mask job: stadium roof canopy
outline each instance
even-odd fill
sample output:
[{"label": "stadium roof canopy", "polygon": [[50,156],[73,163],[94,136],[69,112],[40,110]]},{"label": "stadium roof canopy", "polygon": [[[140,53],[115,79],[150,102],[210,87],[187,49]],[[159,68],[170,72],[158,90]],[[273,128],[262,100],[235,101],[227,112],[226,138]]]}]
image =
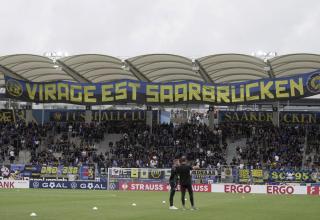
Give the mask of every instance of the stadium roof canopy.
[{"label": "stadium roof canopy", "polygon": [[193,80],[214,83],[235,82],[265,78],[274,78],[288,76],[300,73],[308,72],[320,69],[320,55],[303,53],[299,54],[290,54],[275,57],[266,61],[256,57],[242,54],[221,54],[211,55],[196,59],[170,54],[150,54],[129,58],[124,60],[111,56],[99,54],[84,54],[65,57],[55,60],[43,56],[28,54],[20,54],[4,56],[0,57],[0,87],[4,87],[4,75],[25,80],[39,82],[45,82],[61,80],[67,81],[86,82],[104,82],[119,79],[129,79],[152,82],[168,82],[186,80]]}]

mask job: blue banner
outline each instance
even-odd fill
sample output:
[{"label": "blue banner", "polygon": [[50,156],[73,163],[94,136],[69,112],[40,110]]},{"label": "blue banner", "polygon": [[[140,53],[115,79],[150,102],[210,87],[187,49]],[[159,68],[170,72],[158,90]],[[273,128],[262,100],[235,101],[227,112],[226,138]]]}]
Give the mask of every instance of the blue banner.
[{"label": "blue banner", "polygon": [[[219,114],[219,122],[241,122],[239,123],[246,122],[268,122],[272,123],[273,119],[273,112],[271,111],[220,111]],[[289,124],[320,124],[320,112],[284,112],[284,111],[279,113],[279,117],[280,123]]]},{"label": "blue banner", "polygon": [[30,183],[30,188],[52,189],[75,189],[94,190],[106,190],[107,188],[107,183],[105,182],[84,181],[46,181],[36,180],[38,181],[31,180]]},{"label": "blue banner", "polygon": [[[142,122],[146,120],[146,110],[100,110],[102,111],[96,110],[92,110],[89,116],[91,121],[96,122],[122,122],[133,121],[138,122],[136,121]],[[32,110],[32,114],[35,120],[40,124],[42,120],[42,113],[44,122],[85,122],[86,114],[86,110],[43,110],[45,111],[39,110]],[[157,120],[158,116],[158,111],[153,109],[153,120]]]},{"label": "blue banner", "polygon": [[295,99],[314,95],[320,93],[320,71],[313,72],[278,78],[269,78],[233,83],[214,84],[197,81],[184,81],[160,83],[129,80],[119,80],[101,83],[82,83],[62,81],[50,82],[34,82],[19,80],[5,76],[6,94],[8,98],[29,102],[40,103],[70,103],[82,105],[99,105],[126,104],[131,103],[135,104],[158,105],[193,104],[234,104],[253,103],[267,101],[274,101]]},{"label": "blue banner", "polygon": [[10,179],[22,179],[25,177],[32,179],[68,179],[68,175],[72,175],[76,176],[80,180],[91,180],[91,181],[95,179],[95,165],[68,166],[60,165],[54,166],[56,165],[36,165],[14,164],[2,166],[0,172],[0,176]]}]

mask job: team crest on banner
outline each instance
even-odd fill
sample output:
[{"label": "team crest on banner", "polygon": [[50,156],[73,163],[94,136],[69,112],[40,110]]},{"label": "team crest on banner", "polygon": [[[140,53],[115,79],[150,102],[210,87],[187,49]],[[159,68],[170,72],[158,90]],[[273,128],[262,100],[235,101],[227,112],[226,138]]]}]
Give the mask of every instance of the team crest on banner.
[{"label": "team crest on banner", "polygon": [[20,82],[17,82],[19,81],[12,79],[10,79],[6,81],[6,91],[11,95],[15,97],[20,97],[23,93],[23,88]]},{"label": "team crest on banner", "polygon": [[62,117],[62,116],[61,112],[54,112],[53,117],[55,121],[61,121]]},{"label": "team crest on banner", "polygon": [[152,178],[159,179],[160,178],[162,174],[160,170],[151,170],[150,174]]},{"label": "team crest on banner", "polygon": [[320,72],[316,72],[318,73],[315,73],[310,76],[308,80],[307,87],[309,91],[316,94],[320,92]]}]

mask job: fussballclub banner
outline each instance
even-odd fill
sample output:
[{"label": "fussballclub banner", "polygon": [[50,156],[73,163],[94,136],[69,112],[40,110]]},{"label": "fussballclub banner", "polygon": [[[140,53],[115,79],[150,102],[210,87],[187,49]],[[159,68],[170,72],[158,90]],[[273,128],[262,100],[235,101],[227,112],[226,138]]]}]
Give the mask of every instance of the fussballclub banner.
[{"label": "fussballclub banner", "polygon": [[[146,111],[142,110],[104,110],[100,111],[96,110],[92,110],[90,116],[91,120],[96,122],[101,121],[99,122],[110,121],[146,121]],[[63,122],[85,122],[86,113],[85,110],[49,110],[45,110],[45,117],[48,121]],[[153,120],[156,120],[158,115],[156,110],[153,110]],[[41,116],[41,109],[37,113]],[[36,110],[32,110],[35,112]]]},{"label": "fussballclub banner", "polygon": [[288,77],[260,79],[236,83],[212,84],[196,81],[185,81],[162,83],[158,83],[129,80],[118,80],[110,82],[100,83],[80,83],[61,81],[42,83],[33,82],[14,79],[15,78],[5,77],[6,87],[6,95],[10,98],[28,102],[43,103],[68,103],[88,105],[111,104],[125,104],[130,103],[152,105],[189,104],[193,103],[204,104],[238,104],[265,101],[270,101],[287,100],[310,96],[320,93],[320,71],[313,72],[296,75]]}]

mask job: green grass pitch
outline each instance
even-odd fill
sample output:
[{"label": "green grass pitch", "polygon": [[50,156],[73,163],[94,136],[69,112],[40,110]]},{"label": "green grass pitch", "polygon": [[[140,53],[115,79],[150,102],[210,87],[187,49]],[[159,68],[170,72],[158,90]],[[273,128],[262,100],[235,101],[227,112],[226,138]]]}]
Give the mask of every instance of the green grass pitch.
[{"label": "green grass pitch", "polygon": [[[34,189],[16,190],[0,190],[0,220],[24,220],[28,219],[47,220],[123,220],[190,220],[209,220],[213,219],[222,220],[309,220],[320,220],[320,198],[315,196],[299,196],[253,195],[229,194],[211,193],[195,193],[196,206],[200,209],[196,211],[186,210],[168,210],[168,199],[169,193],[161,192],[90,191],[74,190],[60,190]],[[178,191],[175,200],[175,205],[181,209],[180,194]],[[36,213],[38,217],[29,217],[32,212]],[[189,200],[186,200],[187,207],[190,207]],[[98,207],[98,210],[91,210],[94,206]],[[161,204],[164,199],[167,204]],[[135,202],[137,206],[131,206]]]}]

